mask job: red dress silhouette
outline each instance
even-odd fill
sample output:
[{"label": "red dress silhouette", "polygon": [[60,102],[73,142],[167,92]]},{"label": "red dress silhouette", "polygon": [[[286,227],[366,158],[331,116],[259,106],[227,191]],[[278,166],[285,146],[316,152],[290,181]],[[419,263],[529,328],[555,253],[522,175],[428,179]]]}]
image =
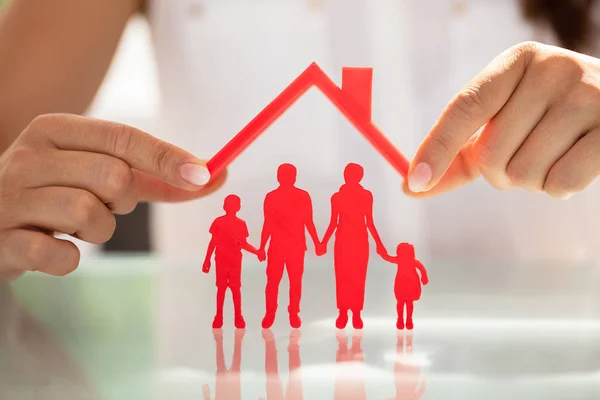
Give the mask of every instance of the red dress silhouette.
[{"label": "red dress silhouette", "polygon": [[[402,243],[397,246],[397,253],[396,257],[391,257],[384,250],[379,254],[387,261],[397,265],[397,274],[395,279],[394,290],[397,303],[397,311],[398,315],[397,328],[401,330],[405,327],[410,330],[414,329],[413,319],[414,301],[419,300],[421,296],[421,284],[428,285],[428,277],[426,269],[415,257],[414,247],[408,243]],[[404,310],[405,304],[407,313],[406,325],[404,321]],[[419,278],[418,270],[421,275]]]},{"label": "red dress silhouette", "polygon": [[336,298],[339,315],[336,321],[336,328],[344,329],[348,321],[348,311],[351,310],[353,314],[353,325],[355,329],[362,329],[363,325],[361,314],[364,304],[365,287],[369,253],[369,231],[379,249],[384,247],[375,227],[372,214],[373,206],[373,197],[371,192],[363,188],[360,184],[364,174],[364,170],[360,165],[351,163],[347,165],[344,171],[345,184],[331,197],[331,218],[330,223],[322,242],[322,246],[326,247],[329,240],[335,231],[334,256],[334,262],[336,285]]},{"label": "red dress silhouette", "polygon": [[211,266],[210,260],[215,251],[217,298],[216,314],[213,323],[213,329],[220,329],[223,324],[223,310],[224,300],[227,288],[231,290],[234,305],[235,319],[235,328],[244,329],[246,325],[242,315],[241,300],[241,287],[242,249],[257,255],[259,250],[247,243],[248,230],[245,222],[236,216],[241,207],[240,197],[234,195],[230,195],[225,198],[223,207],[226,214],[214,220],[209,231],[212,235],[203,266],[203,272],[208,273]]},{"label": "red dress silhouette", "polygon": [[362,332],[355,333],[352,337],[352,343],[350,349],[348,346],[348,337],[344,331],[336,331],[336,337],[338,344],[338,349],[336,355],[336,368],[334,388],[334,400],[367,400],[364,363],[364,358],[361,345],[362,339]]},{"label": "red dress silhouette", "polygon": [[388,398],[388,400],[419,400],[423,395],[425,391],[426,381],[425,377],[421,375],[420,367],[415,362],[413,358],[413,338],[410,333],[406,339],[406,348],[404,348],[404,336],[399,334],[397,340],[396,359],[394,366],[394,373],[396,393],[395,397]]},{"label": "red dress silhouette", "polygon": [[263,337],[265,344],[265,362],[266,384],[266,400],[303,400],[303,392],[300,369],[301,368],[300,347],[299,348],[300,330],[292,330],[289,337],[288,351],[289,355],[288,372],[288,383],[286,392],[284,394],[283,384],[279,375],[278,360],[278,353],[275,339],[271,330],[263,330]]},{"label": "red dress silhouette", "polygon": [[[267,257],[267,281],[265,293],[266,297],[266,313],[262,323],[264,329],[270,328],[274,322],[278,303],[278,289],[285,267],[289,278],[289,315],[290,325],[297,330],[302,324],[299,316],[305,253],[307,249],[305,232],[308,231],[316,247],[319,243],[315,226],[313,221],[312,202],[309,193],[294,186],[297,172],[292,164],[282,164],[278,169],[277,176],[280,186],[266,196],[264,203],[264,222],[259,253],[259,258],[262,262]],[[268,255],[265,255],[265,246],[269,240]]]},{"label": "red dress silhouette", "polygon": [[[241,381],[241,366],[242,344],[245,331],[240,329],[236,330],[235,335],[234,350],[231,365],[229,369],[226,367],[223,345],[223,334],[221,329],[215,329],[213,332],[216,348],[216,359],[217,369],[216,374],[215,395],[214,400],[242,400]],[[203,385],[203,394],[204,400],[211,400],[209,385]]]}]

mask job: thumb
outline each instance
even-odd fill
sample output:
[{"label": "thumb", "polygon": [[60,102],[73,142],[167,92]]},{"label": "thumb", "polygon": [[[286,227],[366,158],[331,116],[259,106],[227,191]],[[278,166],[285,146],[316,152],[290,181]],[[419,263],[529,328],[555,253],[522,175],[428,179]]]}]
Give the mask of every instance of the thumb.
[{"label": "thumb", "polygon": [[[535,43],[527,42],[511,48],[500,54],[478,75],[449,102],[436,123],[422,142],[409,168],[408,185],[411,192],[415,193],[427,191],[438,185],[453,163],[461,163],[469,156],[468,149],[464,149],[459,160],[456,160],[457,156],[477,131],[498,113],[510,98],[518,86],[527,68],[529,61],[539,45]],[[468,176],[461,176],[461,171],[469,173],[469,168],[460,168],[460,165],[455,165],[448,187],[454,186],[454,182],[467,180]]]}]

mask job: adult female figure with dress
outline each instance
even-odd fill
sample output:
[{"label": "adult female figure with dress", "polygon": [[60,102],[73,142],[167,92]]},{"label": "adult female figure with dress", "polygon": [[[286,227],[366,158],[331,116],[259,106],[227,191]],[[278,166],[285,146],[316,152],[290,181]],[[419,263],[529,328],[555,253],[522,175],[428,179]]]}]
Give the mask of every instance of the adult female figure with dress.
[{"label": "adult female figure with dress", "polygon": [[336,285],[336,298],[339,315],[336,321],[336,328],[344,329],[348,321],[348,311],[352,311],[353,317],[353,328],[362,330],[363,324],[360,313],[363,309],[366,277],[369,255],[369,242],[368,237],[370,232],[379,250],[384,248],[373,221],[372,211],[373,207],[373,197],[371,192],[363,188],[360,183],[364,174],[363,168],[359,164],[349,163],[344,170],[345,184],[331,197],[331,205],[332,209],[330,223],[322,241],[323,253],[331,236],[335,233],[334,254],[334,262]]}]

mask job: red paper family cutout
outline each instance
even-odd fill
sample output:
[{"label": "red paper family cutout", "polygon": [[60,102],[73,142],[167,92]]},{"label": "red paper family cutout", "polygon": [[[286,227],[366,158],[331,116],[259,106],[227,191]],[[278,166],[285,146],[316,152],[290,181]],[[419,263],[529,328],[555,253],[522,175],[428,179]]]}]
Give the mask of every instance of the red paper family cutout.
[{"label": "red paper family cutout", "polygon": [[314,223],[311,197],[307,192],[295,186],[297,171],[292,164],[283,164],[278,168],[277,177],[280,186],[266,195],[264,203],[264,221],[259,250],[246,242],[249,233],[245,222],[236,216],[241,207],[239,196],[228,195],[224,202],[225,215],[217,218],[210,227],[212,237],[207,250],[203,271],[207,274],[211,267],[210,260],[214,252],[216,264],[217,308],[212,328],[221,328],[223,324],[223,306],[226,290],[231,289],[235,314],[234,323],[237,328],[245,328],[241,307],[241,285],[242,249],[255,254],[261,262],[266,259],[267,282],[265,292],[266,312],[261,325],[266,330],[274,324],[278,304],[278,289],[285,269],[288,275],[290,285],[288,313],[291,328],[298,329],[302,325],[299,317],[305,254],[307,250],[306,231],[312,239],[316,255],[321,256],[326,253],[329,240],[335,234],[333,250],[337,306],[339,313],[336,323],[337,329],[344,329],[348,321],[348,312],[352,311],[352,324],[355,329],[363,329],[361,314],[364,305],[365,285],[369,259],[369,234],[374,238],[379,256],[398,267],[394,288],[397,301],[398,329],[405,329],[404,307],[407,311],[406,329],[413,329],[413,302],[421,297],[421,284],[426,285],[429,280],[425,268],[415,257],[413,246],[407,243],[398,244],[396,256],[389,256],[373,222],[373,195],[360,184],[364,174],[361,165],[350,163],[344,170],[344,183],[331,198],[331,220],[323,238],[320,242]]},{"label": "red paper family cutout", "polygon": [[[278,188],[267,194],[264,203],[264,222],[259,250],[247,243],[248,231],[245,222],[236,216],[242,205],[238,196],[230,195],[224,201],[225,214],[214,221],[210,228],[211,237],[202,271],[209,273],[210,261],[214,251],[216,264],[217,308],[212,328],[221,328],[223,324],[223,306],[226,290],[231,289],[234,304],[236,328],[245,328],[241,307],[241,277],[242,249],[255,254],[261,262],[267,260],[267,281],[265,293],[266,311],[262,323],[264,329],[270,328],[274,323],[278,306],[278,289],[285,269],[290,282],[289,317],[290,326],[296,329],[301,327],[300,308],[305,254],[307,250],[306,231],[311,237],[317,256],[325,255],[330,238],[335,234],[333,250],[336,285],[336,300],[339,313],[335,326],[342,330],[348,323],[348,312],[352,311],[352,324],[355,329],[363,329],[362,311],[364,304],[365,285],[369,255],[369,234],[374,239],[378,253],[386,260],[398,266],[395,290],[398,306],[398,329],[405,327],[403,312],[405,305],[407,310],[406,328],[412,329],[413,301],[420,299],[421,284],[427,284],[426,270],[414,257],[412,246],[401,244],[394,258],[388,255],[373,221],[373,194],[360,185],[365,171],[359,164],[350,163],[344,170],[344,183],[331,199],[331,219],[323,240],[319,241],[313,218],[312,203],[309,193],[295,186],[297,171],[292,164],[282,164],[277,171]],[[213,177],[230,163],[312,86],[319,88],[328,98],[354,125],[396,170],[406,177],[409,163],[404,157],[371,121],[372,68],[343,67],[342,88],[337,86],[314,62],[208,162],[207,166]],[[416,274],[419,269],[421,278]]]}]

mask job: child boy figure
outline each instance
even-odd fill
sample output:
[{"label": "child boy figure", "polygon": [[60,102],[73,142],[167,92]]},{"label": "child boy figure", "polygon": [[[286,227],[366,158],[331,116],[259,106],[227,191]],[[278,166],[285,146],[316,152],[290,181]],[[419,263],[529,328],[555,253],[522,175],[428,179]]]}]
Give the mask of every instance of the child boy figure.
[{"label": "child boy figure", "polygon": [[249,235],[246,223],[236,216],[241,207],[241,199],[235,195],[229,195],[225,198],[223,208],[226,214],[215,219],[211,226],[209,231],[212,235],[203,266],[203,273],[209,273],[211,265],[211,257],[215,252],[217,297],[216,314],[212,325],[213,329],[220,329],[223,324],[223,308],[226,291],[229,287],[232,294],[235,315],[234,324],[237,329],[244,329],[246,324],[242,315],[241,302],[241,287],[242,249],[258,256],[258,250],[246,241]]}]

